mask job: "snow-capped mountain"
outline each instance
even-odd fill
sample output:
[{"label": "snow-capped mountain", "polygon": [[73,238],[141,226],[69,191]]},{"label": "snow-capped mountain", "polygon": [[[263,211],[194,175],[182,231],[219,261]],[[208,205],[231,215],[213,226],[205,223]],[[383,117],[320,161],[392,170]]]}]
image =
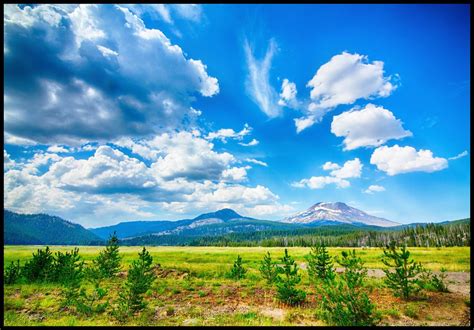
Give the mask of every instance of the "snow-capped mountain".
[{"label": "snow-capped mountain", "polygon": [[319,222],[331,221],[336,222],[352,224],[361,224],[385,227],[397,226],[401,224],[383,218],[372,216],[358,209],[351,207],[344,203],[340,202],[321,202],[316,204],[315,204],[305,211],[300,212],[290,217],[284,218],[281,222],[297,224],[316,224]]}]

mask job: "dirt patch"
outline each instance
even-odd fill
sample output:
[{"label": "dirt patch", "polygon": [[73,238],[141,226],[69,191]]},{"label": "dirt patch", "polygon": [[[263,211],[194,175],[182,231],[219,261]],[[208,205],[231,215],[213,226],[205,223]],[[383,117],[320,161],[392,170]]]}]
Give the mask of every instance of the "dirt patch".
[{"label": "dirt patch", "polygon": [[183,279],[188,276],[189,276],[189,272],[183,271],[176,269],[167,269],[163,268],[160,264],[156,264],[153,269],[153,271],[158,278],[162,278],[171,277],[179,279]]},{"label": "dirt patch", "polygon": [[264,316],[272,318],[277,321],[282,321],[285,319],[286,311],[280,308],[264,307],[259,310],[259,313]]}]

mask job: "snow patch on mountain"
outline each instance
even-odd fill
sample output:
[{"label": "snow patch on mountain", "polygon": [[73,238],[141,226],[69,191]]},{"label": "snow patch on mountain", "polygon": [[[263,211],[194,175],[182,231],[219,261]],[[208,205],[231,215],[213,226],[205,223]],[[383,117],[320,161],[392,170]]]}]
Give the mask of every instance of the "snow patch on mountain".
[{"label": "snow patch on mountain", "polygon": [[304,224],[308,224],[320,221],[327,220],[350,224],[361,224],[385,227],[397,226],[401,224],[382,218],[373,216],[355,208],[351,207],[344,203],[340,202],[321,202],[315,204],[306,210],[286,218],[280,221],[287,223]]}]

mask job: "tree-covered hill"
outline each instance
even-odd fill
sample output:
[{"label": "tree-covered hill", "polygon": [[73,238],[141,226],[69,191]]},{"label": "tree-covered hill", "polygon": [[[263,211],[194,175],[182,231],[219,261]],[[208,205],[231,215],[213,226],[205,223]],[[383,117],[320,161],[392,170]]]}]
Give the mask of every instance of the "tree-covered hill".
[{"label": "tree-covered hill", "polygon": [[75,224],[58,217],[45,214],[19,214],[4,209],[4,244],[19,245],[44,244],[55,245],[82,245],[103,244],[102,239],[78,224]]}]

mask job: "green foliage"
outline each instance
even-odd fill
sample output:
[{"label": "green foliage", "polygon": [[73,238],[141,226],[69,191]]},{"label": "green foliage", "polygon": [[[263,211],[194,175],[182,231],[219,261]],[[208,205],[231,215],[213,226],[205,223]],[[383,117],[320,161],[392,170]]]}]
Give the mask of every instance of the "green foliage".
[{"label": "green foliage", "polygon": [[284,266],[277,266],[278,276],[276,277],[277,297],[279,300],[289,305],[296,305],[302,303],[306,298],[306,293],[302,290],[296,288],[296,285],[301,281],[301,277],[298,273],[298,267],[295,261],[292,257],[288,255],[288,251],[289,250],[285,249],[285,253],[281,260]]},{"label": "green foliage", "polygon": [[98,280],[94,285],[93,291],[89,293],[85,288],[81,288],[79,295],[79,299],[76,305],[78,312],[89,316],[95,313],[103,313],[109,305],[109,301],[102,301],[107,294],[107,290],[101,287]]},{"label": "green foliage", "polygon": [[418,292],[420,288],[416,276],[423,271],[422,265],[410,258],[410,252],[403,245],[399,250],[394,242],[393,242],[383,251],[384,255],[382,259],[383,264],[394,269],[393,273],[390,269],[384,269],[386,276],[385,280],[388,287],[394,290],[394,295],[407,299]]},{"label": "green foliage", "polygon": [[268,284],[272,284],[275,281],[278,274],[277,268],[275,262],[272,261],[271,257],[270,252],[267,251],[267,253],[264,257],[263,261],[261,261],[261,264],[259,269],[264,279],[266,279]]},{"label": "green foliage", "polygon": [[18,259],[17,262],[12,261],[9,266],[5,269],[4,278],[4,283],[7,284],[14,284],[19,280],[21,273],[20,261]]},{"label": "green foliage", "polygon": [[343,326],[368,326],[375,325],[379,320],[375,309],[363,287],[363,282],[366,277],[367,271],[364,267],[361,258],[356,256],[355,249],[351,252],[342,251],[342,259],[335,259],[339,264],[345,268],[344,273],[337,277],[334,276],[326,279],[318,290],[322,298],[319,313],[320,317],[330,325]]},{"label": "green foliage", "polygon": [[32,259],[26,262],[23,268],[22,273],[24,275],[28,282],[46,282],[50,281],[54,279],[54,266],[53,268],[54,257],[51,252],[48,246],[44,250],[38,249],[36,254],[33,252]]},{"label": "green foliage", "polygon": [[434,273],[430,270],[423,268],[423,269],[418,279],[417,279],[419,286],[427,290],[441,292],[449,292],[446,282],[446,269],[444,268],[441,269],[441,273],[438,275]]},{"label": "green foliage", "polygon": [[119,254],[119,241],[117,237],[115,231],[110,237],[104,250],[100,252],[99,256],[94,260],[94,265],[98,271],[97,275],[105,278],[109,278],[115,276],[120,270],[120,266],[121,258]]},{"label": "green foliage", "polygon": [[242,259],[239,254],[237,257],[237,258],[234,263],[229,275],[232,278],[237,280],[240,279],[244,278],[247,271],[242,265]]},{"label": "green foliage", "polygon": [[152,265],[153,259],[144,246],[142,251],[139,255],[139,259],[133,261],[128,273],[127,281],[126,282],[119,293],[119,305],[118,309],[114,311],[114,315],[120,320],[122,320],[134,313],[146,307],[143,296],[150,288],[153,282],[156,278],[156,275],[154,274]]},{"label": "green foliage", "polygon": [[367,275],[367,271],[361,258],[357,256],[354,249],[348,252],[344,251],[341,252],[342,258],[336,258],[336,262],[340,265],[345,268],[344,272],[341,276],[347,283],[349,287],[354,288],[359,288],[363,286],[363,280],[365,280]]},{"label": "green foliage", "polygon": [[323,280],[330,280],[334,279],[335,273],[333,266],[332,258],[329,255],[328,251],[324,245],[317,245],[313,247],[312,246],[310,254],[306,258],[308,265],[308,272],[311,280],[315,281],[316,279]]},{"label": "green foliage", "polygon": [[93,285],[93,289],[89,290],[81,286],[82,277],[76,277],[65,283],[62,292],[63,301],[60,306],[69,308],[74,307],[79,314],[90,316],[96,313],[103,313],[109,305],[108,300],[104,302],[104,298],[107,294],[107,290],[101,287],[99,278],[89,278]]},{"label": "green foliage", "polygon": [[53,264],[53,278],[55,282],[58,282],[66,285],[71,282],[79,281],[80,282],[83,276],[83,269],[84,263],[79,255],[79,250],[80,249],[76,248],[70,252],[61,253],[60,251],[56,252],[55,257]]},{"label": "green foliage", "polygon": [[411,318],[418,319],[419,311],[419,306],[416,306],[418,305],[412,303],[408,303],[405,308],[404,310],[404,314],[409,317]]}]

